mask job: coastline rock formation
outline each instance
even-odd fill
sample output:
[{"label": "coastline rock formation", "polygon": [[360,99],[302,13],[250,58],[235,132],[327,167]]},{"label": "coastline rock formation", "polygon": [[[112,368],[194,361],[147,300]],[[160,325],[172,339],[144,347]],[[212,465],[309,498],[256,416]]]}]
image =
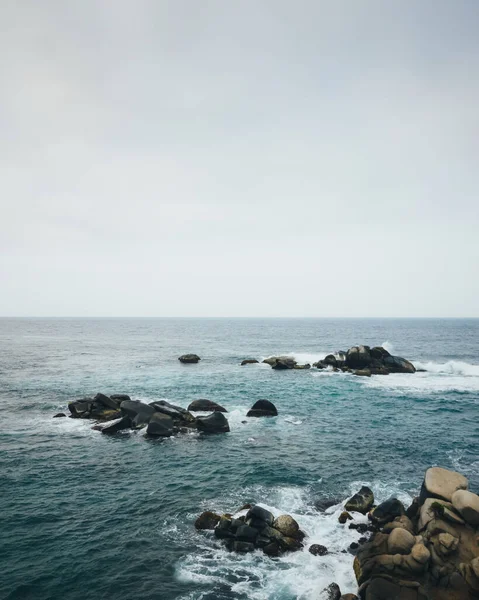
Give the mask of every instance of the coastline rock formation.
[{"label": "coastline rock formation", "polygon": [[186,364],[194,364],[198,363],[201,359],[198,355],[194,354],[187,354],[180,356],[178,359],[181,363]]},{"label": "coastline rock formation", "polygon": [[411,362],[401,357],[391,355],[387,350],[382,347],[375,347],[371,348],[368,346],[361,345],[351,347],[347,352],[341,351],[335,354],[328,355],[324,359],[312,365],[319,369],[324,369],[329,367],[336,371],[349,372],[360,376],[383,375],[387,375],[391,373],[415,373],[416,369]]},{"label": "coastline rock formation", "polygon": [[99,393],[93,398],[86,398],[69,403],[70,418],[93,419],[97,424],[92,427],[106,434],[113,434],[126,429],[137,430],[146,428],[146,434],[150,437],[168,437],[179,432],[187,432],[195,429],[207,433],[222,433],[230,431],[228,422],[223,413],[227,410],[215,403],[207,400],[194,401],[190,406],[202,406],[194,410],[209,411],[210,415],[195,417],[187,410],[163,400],[146,403],[136,400],[131,400],[128,395],[120,394],[109,396]]},{"label": "coastline rock formation", "polygon": [[258,505],[253,505],[246,514],[236,518],[231,515],[218,515],[209,511],[202,513],[195,522],[195,528],[200,529],[208,529],[213,530],[215,536],[223,541],[228,550],[243,553],[251,552],[256,549],[260,549],[269,556],[275,557],[289,551],[295,551],[302,548],[302,541],[306,535],[300,530],[298,523],[289,515],[282,515],[275,519],[272,513]]},{"label": "coastline rock formation", "polygon": [[406,511],[398,499],[392,498],[373,509],[369,516],[377,531],[369,540],[361,546],[354,561],[354,569],[359,587],[359,597],[363,600],[466,600],[479,597],[479,496],[468,491],[468,480],[461,474],[438,467],[431,467],[426,472],[420,495]]},{"label": "coastline rock formation", "polygon": [[278,414],[277,410],[274,404],[267,400],[258,400],[248,412],[246,416],[249,417],[268,417],[277,416]]}]

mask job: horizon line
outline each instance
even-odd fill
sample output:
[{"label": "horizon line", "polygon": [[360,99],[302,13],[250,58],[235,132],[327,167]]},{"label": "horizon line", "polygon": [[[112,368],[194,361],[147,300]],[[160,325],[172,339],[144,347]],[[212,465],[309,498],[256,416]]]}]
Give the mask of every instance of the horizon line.
[{"label": "horizon line", "polygon": [[226,319],[267,319],[271,320],[278,319],[302,319],[307,320],[334,319],[338,320],[343,319],[363,319],[387,320],[398,319],[447,319],[451,320],[455,319],[474,320],[479,319],[479,316],[379,316],[184,316],[180,315],[176,316],[156,316],[152,315],[144,316],[125,315],[117,316],[93,315],[66,315],[62,316],[54,315],[0,315],[0,319]]}]

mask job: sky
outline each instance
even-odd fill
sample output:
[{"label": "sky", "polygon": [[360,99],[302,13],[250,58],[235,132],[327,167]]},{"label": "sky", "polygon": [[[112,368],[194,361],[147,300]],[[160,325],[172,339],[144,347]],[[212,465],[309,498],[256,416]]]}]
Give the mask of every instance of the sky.
[{"label": "sky", "polygon": [[0,316],[479,317],[479,1],[471,0],[161,0],[1,0],[0,15]]}]

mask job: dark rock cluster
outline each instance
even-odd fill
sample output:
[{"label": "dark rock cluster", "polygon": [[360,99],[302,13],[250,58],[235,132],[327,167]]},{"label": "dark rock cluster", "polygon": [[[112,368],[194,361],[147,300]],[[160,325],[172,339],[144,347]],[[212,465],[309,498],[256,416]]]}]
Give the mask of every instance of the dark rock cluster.
[{"label": "dark rock cluster", "polygon": [[[228,411],[222,406],[212,401],[205,399],[196,400],[190,403],[188,409],[177,406],[163,400],[146,403],[136,400],[132,400],[127,394],[115,394],[108,396],[99,392],[94,398],[85,398],[71,402],[68,406],[71,418],[90,419],[97,423],[92,427],[106,434],[113,434],[123,430],[137,430],[145,428],[148,437],[168,437],[180,432],[195,430],[205,433],[226,433],[230,431],[229,423],[224,414]],[[247,413],[248,417],[276,416],[278,414],[275,406],[269,400],[258,400]],[[194,416],[192,412],[208,412],[212,414]],[[54,417],[67,416],[63,413],[57,413]]]},{"label": "dark rock cluster", "polygon": [[195,528],[200,529],[208,529],[213,530],[215,536],[223,541],[228,550],[243,553],[251,552],[258,548],[269,556],[279,556],[285,552],[298,550],[303,547],[302,542],[305,536],[295,519],[288,515],[282,515],[275,519],[272,513],[258,505],[253,505],[245,515],[235,518],[231,515],[218,515],[209,511],[202,513],[195,522]]}]

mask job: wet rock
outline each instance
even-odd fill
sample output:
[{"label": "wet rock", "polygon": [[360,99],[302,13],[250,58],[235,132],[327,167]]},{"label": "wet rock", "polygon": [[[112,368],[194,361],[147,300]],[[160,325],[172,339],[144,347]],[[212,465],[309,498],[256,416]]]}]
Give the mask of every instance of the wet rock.
[{"label": "wet rock", "polygon": [[118,410],[120,406],[120,402],[109,397],[104,394],[98,392],[94,398],[94,402],[102,405],[106,407],[114,410]]},{"label": "wet rock", "polygon": [[263,547],[263,552],[267,555],[271,557],[276,557],[280,555],[280,547],[278,541],[269,542],[269,543]]},{"label": "wet rock", "polygon": [[236,531],[236,540],[248,542],[254,544],[257,538],[259,533],[257,529],[246,524],[242,524]]},{"label": "wet rock", "polygon": [[294,519],[289,515],[282,515],[276,519],[275,519],[272,526],[276,529],[283,535],[287,537],[296,538],[298,535],[299,530],[299,526],[295,519]]},{"label": "wet rock", "polygon": [[372,491],[369,487],[363,486],[358,493],[357,493],[345,503],[345,508],[347,512],[354,511],[359,512],[363,514],[367,514],[372,507],[374,503],[374,495]]},{"label": "wet rock", "polygon": [[323,556],[327,554],[328,554],[328,550],[325,546],[318,544],[313,544],[308,548],[309,552],[315,556]]},{"label": "wet rock", "polygon": [[382,347],[373,347],[370,351],[371,358],[374,359],[382,361],[391,355],[387,350]]},{"label": "wet rock", "polygon": [[274,404],[267,400],[258,400],[252,407],[248,412],[246,416],[249,417],[260,417],[277,416],[278,412]]},{"label": "wet rock", "polygon": [[347,511],[343,511],[340,515],[338,519],[338,520],[340,524],[344,524],[349,520],[353,520],[353,518]]},{"label": "wet rock", "polygon": [[118,401],[118,404],[121,404],[122,401],[127,400],[131,400],[131,398],[129,395],[125,394],[113,394],[109,397],[113,400]]},{"label": "wet rock", "polygon": [[335,583],[331,583],[328,587],[323,590],[322,593],[321,597],[325,599],[326,600],[340,600],[341,596],[341,593],[339,585]]},{"label": "wet rock", "polygon": [[388,356],[383,359],[384,366],[392,373],[415,373],[416,370],[413,364],[409,361],[401,357],[393,356]]},{"label": "wet rock", "polygon": [[71,402],[67,405],[73,418],[89,418],[90,412],[93,406],[93,399],[89,398],[83,399]]},{"label": "wet rock", "polygon": [[129,416],[125,416],[104,426],[101,429],[101,434],[113,434],[119,431],[131,428],[131,420]]},{"label": "wet rock", "polygon": [[258,364],[259,362],[258,360],[254,359],[246,359],[241,362],[241,366],[247,365],[250,364]]},{"label": "wet rock", "polygon": [[336,505],[340,503],[340,499],[328,498],[321,498],[315,501],[315,506],[316,510],[323,512],[329,508]]},{"label": "wet rock", "polygon": [[338,366],[338,362],[336,357],[332,354],[328,354],[322,361],[322,363],[327,366],[337,367]]},{"label": "wet rock", "polygon": [[352,369],[364,369],[370,365],[371,360],[370,347],[361,345],[359,346],[354,346],[349,349],[346,355],[346,366]]},{"label": "wet rock", "polygon": [[479,496],[469,491],[461,489],[456,491],[452,495],[452,504],[455,509],[463,518],[467,522],[471,525],[475,526],[479,525]]},{"label": "wet rock", "polygon": [[[168,437],[172,436],[175,432],[175,428],[173,419],[167,415],[159,412],[154,412],[149,419],[147,426],[146,435],[154,437]],[[141,419],[141,412],[135,419],[136,420],[139,416]]]},{"label": "wet rock", "polygon": [[66,417],[66,414],[64,413],[58,413],[54,415],[53,418],[59,418]]},{"label": "wet rock", "polygon": [[133,419],[139,414],[145,415],[145,418],[150,417],[154,414],[155,410],[150,406],[142,402],[138,401],[125,400],[121,402],[120,407],[122,414],[128,416]]},{"label": "wet rock", "polygon": [[283,358],[278,358],[274,364],[272,365],[272,369],[279,370],[284,370],[293,369],[296,365],[297,364],[295,360],[291,358],[287,357],[281,357]]},{"label": "wet rock", "polygon": [[432,467],[427,470],[425,476],[422,487],[420,497],[420,502],[423,503],[426,498],[439,498],[450,502],[454,493],[458,490],[468,490],[468,479],[459,473],[439,467]]},{"label": "wet rock", "polygon": [[353,371],[354,375],[359,376],[371,377],[371,373],[372,374],[370,369],[360,369]]},{"label": "wet rock", "polygon": [[213,530],[219,522],[221,520],[221,516],[213,512],[209,511],[205,511],[197,518],[194,525],[196,529],[201,530]]},{"label": "wet rock", "polygon": [[371,517],[373,521],[381,525],[393,520],[397,517],[399,517],[405,514],[405,510],[403,504],[396,498],[390,498],[384,502],[383,502],[376,507],[372,512]]},{"label": "wet rock", "polygon": [[209,411],[228,412],[225,408],[213,401],[205,399],[200,399],[194,401],[190,403],[187,410],[192,412],[201,411]]},{"label": "wet rock", "polygon": [[98,407],[95,403],[90,413],[89,418],[96,419],[97,421],[104,422],[115,420],[122,417],[122,414],[120,410],[115,410],[107,408],[102,406]]},{"label": "wet rock", "polygon": [[232,528],[232,519],[222,516],[219,521],[214,530],[215,536],[220,539],[234,538],[234,531]]},{"label": "wet rock", "polygon": [[311,368],[311,366],[308,362],[307,364],[299,365],[300,364],[295,364],[293,368],[297,370],[306,370]]},{"label": "wet rock", "polygon": [[346,594],[345,594],[340,597],[340,600],[359,600],[357,595],[350,593]]},{"label": "wet rock", "polygon": [[148,404],[156,411],[165,414],[174,420],[176,425],[183,425],[187,427],[196,427],[196,419],[190,412],[178,406],[172,404],[163,400],[159,401],[155,401]]},{"label": "wet rock", "polygon": [[198,355],[194,354],[184,354],[178,358],[179,361],[184,364],[193,364],[198,363],[201,359]]},{"label": "wet rock", "polygon": [[222,433],[229,432],[230,429],[228,421],[222,412],[215,411],[210,415],[203,417],[197,417],[196,421],[198,430],[207,433]]},{"label": "wet rock", "polygon": [[255,505],[251,507],[246,516],[246,520],[251,519],[255,519],[263,522],[270,526],[272,526],[274,522],[274,516],[271,512],[264,508],[258,505]]},{"label": "wet rock", "polygon": [[243,541],[235,541],[233,545],[234,552],[243,553],[253,552],[255,548],[254,544],[249,542]]}]

